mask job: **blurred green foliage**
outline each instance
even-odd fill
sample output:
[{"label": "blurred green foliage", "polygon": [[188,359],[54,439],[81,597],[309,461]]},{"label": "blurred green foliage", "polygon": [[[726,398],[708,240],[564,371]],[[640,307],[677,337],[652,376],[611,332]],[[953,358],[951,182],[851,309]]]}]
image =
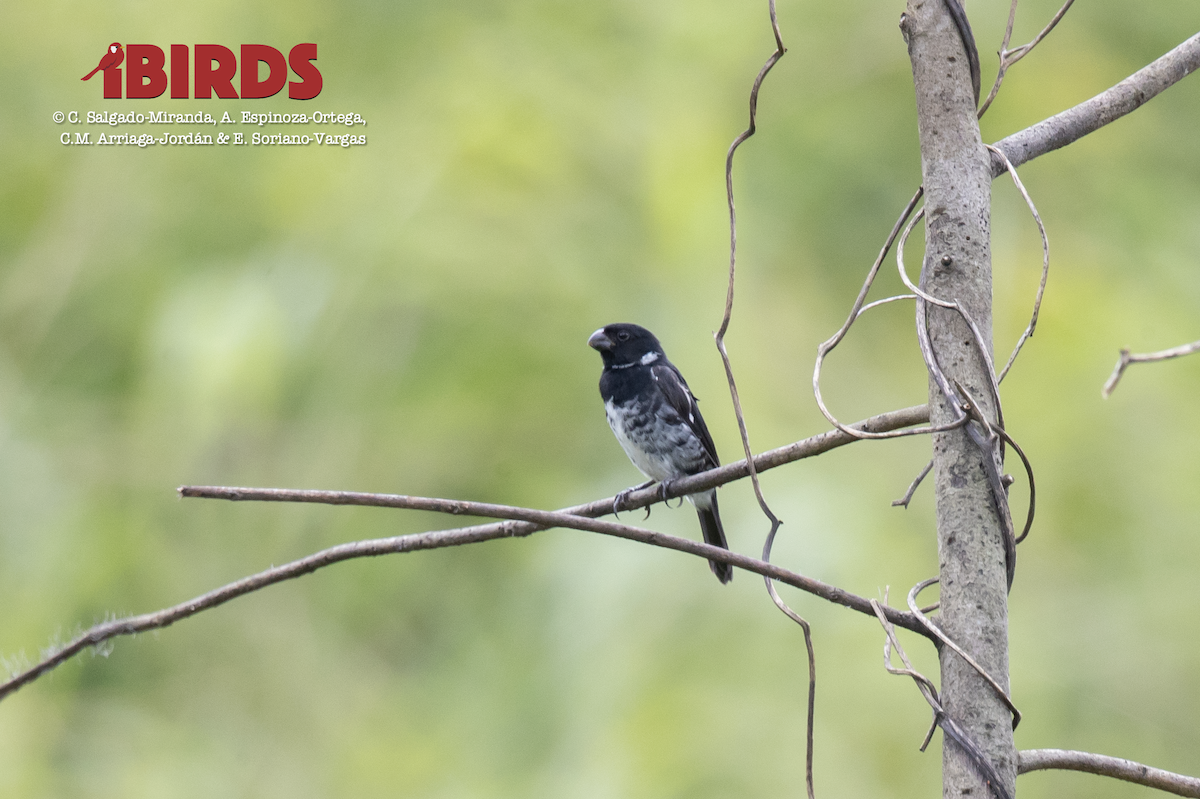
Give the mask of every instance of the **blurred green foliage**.
[{"label": "blurred green foliage", "polygon": [[[728,259],[722,171],[726,146],[745,125],[748,85],[772,47],[764,3],[513,0],[459,3],[47,2],[0,9],[0,650],[14,663],[106,616],[152,610],[337,542],[451,526],[444,518],[391,511],[177,501],[176,485],[212,483],[390,491],[557,507],[612,493],[639,480],[604,424],[587,334],[608,321],[636,321],[656,330],[697,391],[725,459],[741,449],[711,331],[720,323]],[[340,565],[70,663],[0,705],[0,795],[18,797],[700,797],[798,795],[803,790],[804,642],[749,574],[721,589],[700,560],[575,532],[551,531],[523,540]],[[1148,352],[1199,338],[1200,85],[1189,79],[1129,117],[1021,171],[1049,228],[1054,262],[1040,327],[1005,384],[1006,419],[1038,469],[1039,522],[1022,551],[1011,607],[1012,691],[1025,715],[1018,746],[1088,749],[1200,774],[1200,593],[1199,359],[1133,368],[1109,402],[1098,395],[1121,345]],[[782,2],[778,11],[789,51],[760,95],[760,132],[738,154],[740,272],[730,347],[756,448],[777,446],[826,429],[809,393],[814,347],[840,325],[865,271],[920,176],[909,65],[896,23],[903,4]],[[111,42],[318,44],[325,90],[302,109],[362,113],[370,143],[361,148],[80,148],[59,146],[55,110],[296,111],[296,101],[101,101],[98,81],[78,82]],[[888,507],[927,459],[928,441],[862,444],[764,475],[765,492],[785,524],[776,555],[784,564],[868,596],[901,595],[937,568],[929,491],[906,512]],[[941,782],[938,750],[916,753],[930,715],[911,684],[884,674],[879,628],[867,618],[789,593],[814,625],[818,667],[816,771],[819,796],[931,796]],[[1195,3],[1078,3],[1044,45],[1015,68],[982,128],[991,142],[1106,88],[1196,31]],[[912,339],[912,310],[895,304],[866,317],[826,367],[826,398],[846,420],[922,401],[926,383]],[[1005,353],[1027,321],[1040,264],[1039,239],[1018,195],[999,180],[993,210],[997,353]],[[1128,796],[1139,790],[1079,774],[1023,776],[1021,796]],[[754,554],[766,530],[746,484],[722,496],[732,546]],[[989,81],[1009,4],[980,0],[969,5]],[[1057,0],[1025,0],[1014,41],[1028,41],[1057,7]],[[692,513],[658,508],[648,525],[695,536]],[[918,667],[936,675],[934,653],[913,641]],[[900,285],[889,267],[878,291]]]}]

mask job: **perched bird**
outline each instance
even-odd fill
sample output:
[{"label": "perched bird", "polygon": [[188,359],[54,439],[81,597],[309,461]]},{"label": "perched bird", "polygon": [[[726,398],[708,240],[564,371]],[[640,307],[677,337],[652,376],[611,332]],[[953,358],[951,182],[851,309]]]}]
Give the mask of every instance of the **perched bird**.
[{"label": "perched bird", "polygon": [[105,54],[101,59],[97,67],[80,80],[87,81],[98,72],[121,64],[125,55],[121,44],[117,42],[113,42],[108,48]]},{"label": "perched bird", "polygon": [[[587,343],[601,354],[604,366],[599,386],[609,424],[622,448],[636,467],[646,476],[663,484],[664,496],[670,481],[719,466],[719,460],[714,443],[693,396],[680,372],[667,358],[657,338],[649,330],[633,324],[610,324],[594,332]],[[712,490],[686,497],[697,509],[705,543],[728,549],[718,510],[716,491]],[[709,560],[711,569],[723,584],[732,579],[732,566]]]}]

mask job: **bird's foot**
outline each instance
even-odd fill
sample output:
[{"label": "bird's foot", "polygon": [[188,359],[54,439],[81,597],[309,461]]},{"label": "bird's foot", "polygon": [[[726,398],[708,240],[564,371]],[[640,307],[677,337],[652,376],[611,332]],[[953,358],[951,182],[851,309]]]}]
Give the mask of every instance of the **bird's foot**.
[{"label": "bird's foot", "polygon": [[[675,480],[670,479],[660,483],[659,490],[660,498],[667,507],[669,507],[669,499],[668,495],[671,490]],[[676,507],[681,507],[683,502],[683,497],[679,497],[680,505]]]},{"label": "bird's foot", "polygon": [[[613,515],[619,515],[620,511],[626,509],[625,504],[629,496],[634,492],[652,486],[655,481],[651,480],[638,485],[631,487],[620,492],[614,497],[613,506]],[[647,511],[646,518],[649,518],[649,509],[647,506]]]}]

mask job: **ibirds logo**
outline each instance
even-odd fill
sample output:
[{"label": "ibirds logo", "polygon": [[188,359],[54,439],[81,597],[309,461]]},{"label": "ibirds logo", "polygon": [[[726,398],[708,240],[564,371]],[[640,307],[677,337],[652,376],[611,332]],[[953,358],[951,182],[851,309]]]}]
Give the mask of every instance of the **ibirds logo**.
[{"label": "ibirds logo", "polygon": [[[95,68],[81,79],[87,81],[98,72],[103,71],[103,98],[108,99],[150,99],[162,96],[169,86],[171,99],[211,99],[214,93],[221,99],[254,99],[275,96],[287,85],[289,99],[308,100],[317,97],[323,86],[322,76],[316,65],[317,47],[316,43],[304,43],[293,46],[285,58],[281,51],[266,44],[240,44],[240,79],[238,89],[233,84],[239,70],[239,55],[227,47],[215,44],[170,45],[170,75],[166,70],[166,55],[157,45],[131,44],[123,47],[119,42],[112,42]],[[289,68],[298,80],[289,80]],[[263,63],[267,74],[261,78]]]}]

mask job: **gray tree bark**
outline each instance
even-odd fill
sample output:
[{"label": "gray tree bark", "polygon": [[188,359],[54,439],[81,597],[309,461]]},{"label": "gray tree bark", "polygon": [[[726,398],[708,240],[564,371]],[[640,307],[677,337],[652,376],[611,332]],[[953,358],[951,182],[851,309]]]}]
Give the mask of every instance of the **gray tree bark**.
[{"label": "gray tree bark", "polygon": [[[978,326],[991,357],[990,157],[980,138],[973,90],[964,45],[943,0],[910,0],[900,25],[908,45],[915,85],[926,214],[926,250],[920,284],[924,291],[940,299],[957,301]],[[986,455],[962,428],[933,436],[935,493],[940,575],[939,627],[1008,690],[1007,585],[1003,529],[984,462]],[[1009,713],[990,686],[953,651],[941,648],[941,700],[947,713],[983,751],[1000,776],[1001,788],[1014,797],[1017,762]],[[980,404],[987,419],[996,421],[990,374],[968,326],[956,312],[927,305],[931,349],[947,378],[964,386]],[[956,743],[943,735],[943,797],[980,799],[992,793],[979,769]],[[947,424],[960,416],[931,377],[929,391],[932,424]]]}]

